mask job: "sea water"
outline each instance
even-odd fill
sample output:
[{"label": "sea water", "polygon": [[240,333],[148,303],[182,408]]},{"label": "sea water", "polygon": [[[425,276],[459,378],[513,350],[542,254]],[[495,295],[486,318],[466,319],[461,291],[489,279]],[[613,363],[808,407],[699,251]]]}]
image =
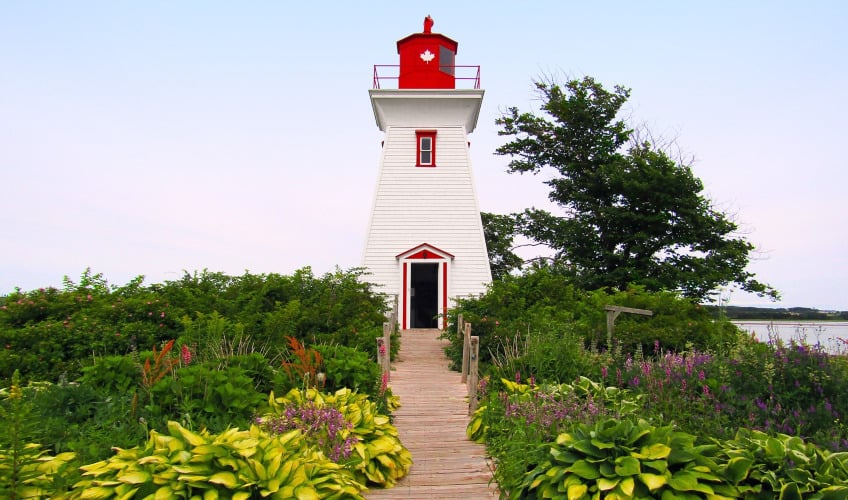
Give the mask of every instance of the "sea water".
[{"label": "sea water", "polygon": [[779,339],[786,343],[793,341],[810,345],[819,345],[827,352],[838,354],[848,354],[848,321],[755,321],[735,320],[731,322],[763,342],[775,339]]}]

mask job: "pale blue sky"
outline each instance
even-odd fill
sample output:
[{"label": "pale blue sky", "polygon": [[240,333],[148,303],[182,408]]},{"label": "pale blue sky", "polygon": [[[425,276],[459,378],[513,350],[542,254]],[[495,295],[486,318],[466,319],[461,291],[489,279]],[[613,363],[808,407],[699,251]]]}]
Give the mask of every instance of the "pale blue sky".
[{"label": "pale blue sky", "polygon": [[[142,273],[149,283],[178,278],[184,270],[287,272],[309,264],[318,273],[359,265],[376,179],[381,140],[368,99],[373,64],[396,64],[396,40],[421,29],[425,14],[434,16],[434,30],[459,41],[457,64],[480,64],[486,94],[478,128],[470,137],[480,209],[503,213],[545,205],[547,191],[538,178],[505,174],[507,159],[491,155],[501,142],[494,120],[507,105],[529,110],[538,107],[530,83],[539,76],[593,76],[610,88],[617,83],[633,89],[626,113],[695,158],[694,169],[719,207],[735,214],[750,240],[764,252],[750,268],[784,293],[780,305],[848,309],[848,254],[846,129],[848,68],[848,4],[840,1],[580,2],[459,2],[393,3],[147,1],[7,1],[0,2],[0,221],[4,234],[0,254],[0,293],[60,284],[63,274],[75,279],[87,266],[119,285]],[[730,303],[739,305],[763,302],[735,291]]]}]

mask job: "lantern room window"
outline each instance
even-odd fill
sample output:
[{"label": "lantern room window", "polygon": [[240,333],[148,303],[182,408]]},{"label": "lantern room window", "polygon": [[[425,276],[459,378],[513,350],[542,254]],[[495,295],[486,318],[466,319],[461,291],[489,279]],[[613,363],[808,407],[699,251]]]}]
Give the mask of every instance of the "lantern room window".
[{"label": "lantern room window", "polygon": [[435,167],[436,141],[436,131],[416,131],[417,150],[416,153],[416,166],[423,167]]}]

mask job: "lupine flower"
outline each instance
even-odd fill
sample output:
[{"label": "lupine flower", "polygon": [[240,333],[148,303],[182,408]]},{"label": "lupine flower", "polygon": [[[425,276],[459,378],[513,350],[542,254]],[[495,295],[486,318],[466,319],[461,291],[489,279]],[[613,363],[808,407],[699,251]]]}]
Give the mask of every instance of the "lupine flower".
[{"label": "lupine flower", "polygon": [[190,364],[192,359],[192,355],[190,349],[184,344],[181,349],[181,358],[184,365],[188,365]]}]

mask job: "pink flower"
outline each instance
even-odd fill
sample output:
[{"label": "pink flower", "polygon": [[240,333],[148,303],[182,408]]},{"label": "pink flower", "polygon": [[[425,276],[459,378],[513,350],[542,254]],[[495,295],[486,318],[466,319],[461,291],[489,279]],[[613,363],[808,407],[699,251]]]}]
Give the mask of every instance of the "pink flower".
[{"label": "pink flower", "polygon": [[181,358],[183,362],[185,365],[189,365],[191,363],[192,355],[190,349],[185,345],[183,345],[181,349]]}]

